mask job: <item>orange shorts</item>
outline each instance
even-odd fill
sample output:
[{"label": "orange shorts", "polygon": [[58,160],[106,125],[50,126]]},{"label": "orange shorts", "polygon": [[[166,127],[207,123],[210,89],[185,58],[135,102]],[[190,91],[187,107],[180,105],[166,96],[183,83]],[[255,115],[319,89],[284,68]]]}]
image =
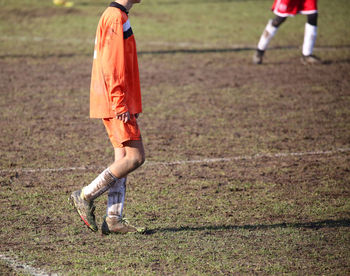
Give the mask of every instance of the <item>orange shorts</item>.
[{"label": "orange shorts", "polygon": [[120,148],[124,147],[123,143],[127,141],[134,140],[141,140],[141,135],[140,130],[138,126],[136,117],[134,115],[130,115],[130,120],[126,123],[125,123],[120,120],[116,118],[106,118],[102,119],[107,131],[109,137],[112,144],[114,148]]}]

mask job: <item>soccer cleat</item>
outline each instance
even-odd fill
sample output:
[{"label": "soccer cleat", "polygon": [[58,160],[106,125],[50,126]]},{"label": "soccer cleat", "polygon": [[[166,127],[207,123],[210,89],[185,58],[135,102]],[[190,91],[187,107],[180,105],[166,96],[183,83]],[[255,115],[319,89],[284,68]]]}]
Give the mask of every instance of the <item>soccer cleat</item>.
[{"label": "soccer cleat", "polygon": [[94,212],[95,211],[95,207],[93,203],[93,201],[87,201],[81,197],[81,190],[77,190],[72,193],[70,197],[70,200],[72,204],[75,208],[83,221],[87,227],[91,230],[95,232],[99,229],[98,228],[96,224]]},{"label": "soccer cleat", "polygon": [[313,64],[320,64],[322,63],[320,59],[320,58],[317,57],[313,55],[304,56],[304,54],[301,59],[301,61],[304,65]]},{"label": "soccer cleat", "polygon": [[103,219],[102,227],[101,228],[102,234],[106,235],[113,234],[117,234],[138,233],[142,233],[146,230],[145,229],[144,227],[137,227],[130,225],[127,219],[123,218],[119,219],[115,217],[109,217],[105,216]]},{"label": "soccer cleat", "polygon": [[253,56],[253,63],[256,64],[262,64],[263,61],[264,51],[260,50],[256,50],[256,51]]}]

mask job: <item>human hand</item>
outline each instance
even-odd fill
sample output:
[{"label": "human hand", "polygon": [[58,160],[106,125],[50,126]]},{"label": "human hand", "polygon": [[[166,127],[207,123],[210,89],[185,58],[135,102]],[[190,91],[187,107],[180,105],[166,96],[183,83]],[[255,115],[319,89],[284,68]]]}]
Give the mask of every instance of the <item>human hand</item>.
[{"label": "human hand", "polygon": [[127,112],[120,114],[119,113],[116,117],[117,119],[122,121],[123,123],[127,123],[130,119],[130,115],[128,111]]}]

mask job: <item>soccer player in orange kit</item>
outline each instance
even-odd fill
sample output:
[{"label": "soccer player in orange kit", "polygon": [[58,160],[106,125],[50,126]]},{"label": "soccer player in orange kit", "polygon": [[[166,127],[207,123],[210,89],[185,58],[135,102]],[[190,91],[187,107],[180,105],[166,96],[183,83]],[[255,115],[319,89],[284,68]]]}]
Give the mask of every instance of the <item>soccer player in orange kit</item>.
[{"label": "soccer player in orange kit", "polygon": [[298,13],[302,14],[307,15],[307,21],[305,25],[304,36],[304,41],[302,49],[302,56],[301,61],[305,64],[310,64],[321,63],[320,59],[313,55],[313,50],[317,35],[317,20],[318,16],[317,5],[317,0],[275,0],[273,4],[272,9],[276,16],[273,20],[269,20],[261,36],[258,44],[257,49],[253,57],[253,62],[256,64],[261,64],[263,61],[263,57],[266,50],[270,41],[275,35],[278,29],[282,23],[286,20],[288,16],[294,16]]},{"label": "soccer player in orange kit", "polygon": [[141,232],[145,229],[131,226],[122,216],[126,187],[126,178],[128,174],[143,164],[145,160],[144,150],[140,130],[137,123],[137,119],[142,110],[139,74],[135,39],[128,17],[129,11],[136,2],[140,4],[141,0],[117,0],[109,5],[102,15],[99,21],[96,34],[94,56],[91,79],[90,96],[90,118],[102,118],[115,152],[115,161],[99,175],[88,185],[79,190],[73,192],[70,197],[71,202],[88,228],[95,232],[98,230],[95,219],[94,210],[94,200],[108,190],[107,213],[103,220],[102,229],[102,234],[118,233]]}]

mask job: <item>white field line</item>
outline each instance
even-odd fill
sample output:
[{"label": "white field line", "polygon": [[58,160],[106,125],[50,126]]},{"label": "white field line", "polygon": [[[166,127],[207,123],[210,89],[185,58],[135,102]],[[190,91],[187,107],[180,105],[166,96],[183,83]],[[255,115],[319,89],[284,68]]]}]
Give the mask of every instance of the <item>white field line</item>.
[{"label": "white field line", "polygon": [[37,276],[44,276],[48,275],[53,276],[59,275],[54,273],[49,273],[45,271],[38,269],[24,263],[20,262],[14,258],[12,258],[2,254],[0,254],[0,260],[1,260],[5,262],[12,268],[17,272],[25,273],[30,275]]},{"label": "white field line", "polygon": [[[296,152],[278,153],[267,153],[251,155],[229,157],[217,158],[209,158],[190,160],[182,160],[166,162],[158,162],[146,161],[144,166],[170,166],[192,164],[214,163],[221,162],[228,162],[246,160],[254,160],[264,158],[280,158],[300,156],[325,155],[330,155],[340,153],[350,152],[350,148],[339,148],[334,150],[324,151]],[[28,168],[6,169],[0,170],[0,173],[39,173],[52,172],[79,171],[86,171],[90,170],[103,169],[102,167],[72,167],[48,168]]]}]

